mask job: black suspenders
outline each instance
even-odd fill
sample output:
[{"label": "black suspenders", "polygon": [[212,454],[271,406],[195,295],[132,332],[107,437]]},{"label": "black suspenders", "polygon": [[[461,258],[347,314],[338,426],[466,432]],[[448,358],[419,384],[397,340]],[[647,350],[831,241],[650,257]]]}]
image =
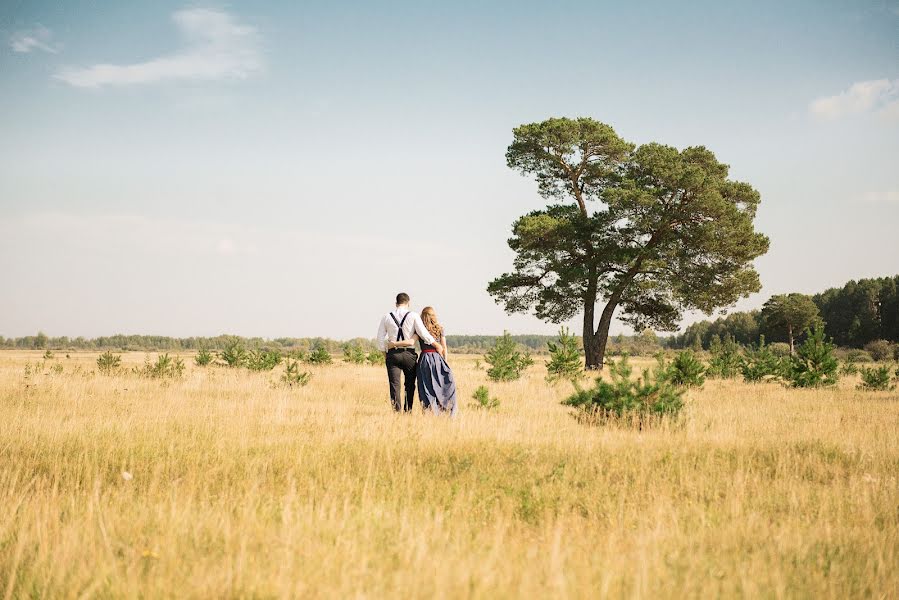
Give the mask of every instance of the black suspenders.
[{"label": "black suspenders", "polygon": [[402,327],[406,319],[410,313],[408,312],[403,316],[402,320],[398,321],[395,315],[391,311],[390,315],[394,322],[397,324],[398,328],[397,341],[405,341],[405,336]]}]

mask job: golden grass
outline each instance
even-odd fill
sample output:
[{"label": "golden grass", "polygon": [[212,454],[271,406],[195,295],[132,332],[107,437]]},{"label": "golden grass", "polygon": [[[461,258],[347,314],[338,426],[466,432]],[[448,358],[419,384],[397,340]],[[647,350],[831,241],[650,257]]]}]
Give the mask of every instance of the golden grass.
[{"label": "golden grass", "polygon": [[[316,368],[309,387],[292,391],[271,386],[278,374],[189,366],[184,379],[167,384],[126,375],[91,375],[96,354],[81,353],[47,362],[36,375],[25,375],[25,365],[40,363],[40,353],[2,352],[0,364],[0,598],[41,597],[299,597],[418,598],[665,597],[886,598],[899,596],[899,401],[896,393],[860,393],[849,380],[833,391],[789,390],[775,384],[712,382],[690,394],[683,424],[644,431],[580,426],[558,402],[570,389],[545,385],[540,365],[519,382],[489,385],[502,404],[497,410],[483,414],[467,407],[472,391],[486,380],[471,356],[453,358],[463,408],[455,421],[414,414],[395,416],[389,409],[383,368],[342,365]],[[140,364],[143,353],[125,355],[126,365]],[[48,370],[53,361],[64,365],[62,374]]]}]

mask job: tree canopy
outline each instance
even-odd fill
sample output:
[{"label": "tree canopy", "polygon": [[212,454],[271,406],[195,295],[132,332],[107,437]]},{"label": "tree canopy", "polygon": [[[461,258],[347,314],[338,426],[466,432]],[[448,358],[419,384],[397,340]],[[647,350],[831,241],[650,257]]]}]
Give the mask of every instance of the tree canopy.
[{"label": "tree canopy", "polygon": [[772,296],[765,304],[760,315],[769,327],[778,328],[786,332],[791,354],[793,353],[795,345],[795,336],[820,321],[818,308],[809,296],[798,293]]},{"label": "tree canopy", "polygon": [[[553,203],[515,220],[509,245],[516,253],[512,271],[492,280],[487,289],[508,312],[533,312],[538,317],[558,324],[582,312],[584,346],[587,368],[601,368],[612,317],[619,306],[622,319],[638,330],[649,327],[661,330],[675,330],[684,310],[698,309],[708,313],[761,288],[751,261],[768,249],[768,238],[754,231],[753,222],[760,196],[749,184],[728,180],[728,169],[705,147],[675,148],[652,142],[639,147],[621,140],[610,126],[587,118],[553,119],[516,128],[506,155],[508,166],[536,179],[540,194]],[[605,303],[597,325],[594,308],[601,299]]]}]

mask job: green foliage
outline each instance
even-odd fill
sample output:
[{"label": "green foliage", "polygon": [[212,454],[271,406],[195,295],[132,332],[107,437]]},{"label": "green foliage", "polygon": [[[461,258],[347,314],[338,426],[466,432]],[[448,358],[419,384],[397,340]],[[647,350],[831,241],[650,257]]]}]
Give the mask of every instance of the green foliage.
[{"label": "green foliage", "polygon": [[218,352],[218,358],[227,366],[233,368],[240,367],[245,365],[248,357],[248,353],[244,347],[242,341],[238,338],[231,338],[226,343],[222,351]]},{"label": "green foliage", "polygon": [[480,385],[475,391],[472,396],[474,402],[472,406],[477,409],[482,410],[490,410],[499,406],[500,402],[497,398],[491,398],[487,386]]},{"label": "green foliage", "polygon": [[722,341],[715,337],[710,345],[710,350],[711,356],[706,374],[710,378],[715,378],[728,379],[737,377],[740,373],[742,359],[740,351],[740,346],[729,336]]},{"label": "green foliage", "polygon": [[873,358],[867,351],[859,349],[853,349],[848,351],[846,355],[846,360],[855,363],[869,363],[873,362]]},{"label": "green foliage", "polygon": [[807,336],[804,342],[799,346],[791,360],[790,367],[786,375],[787,380],[791,382],[794,387],[819,387],[835,385],[839,379],[838,368],[838,362],[834,354],[834,345],[825,339],[823,327],[815,325],[813,329],[807,331]]},{"label": "green foliage", "polygon": [[664,363],[664,358],[660,356],[659,361],[659,369],[660,373],[664,373],[665,378],[674,385],[686,387],[701,387],[705,381],[705,374],[706,368],[691,350],[686,350],[678,352],[670,364],[666,366]]},{"label": "green foliage", "polygon": [[716,336],[720,339],[730,336],[738,343],[745,346],[756,343],[760,335],[759,322],[759,310],[745,312],[739,311],[730,313],[713,321],[706,320],[693,323],[687,327],[682,334],[674,336],[671,340],[671,346],[677,348],[691,348],[697,351],[709,348],[712,337]]},{"label": "green foliage", "polygon": [[280,351],[272,349],[256,349],[247,353],[245,365],[250,371],[270,371],[281,363],[282,357]]},{"label": "green foliage", "polygon": [[332,357],[328,350],[322,346],[317,346],[309,355],[307,359],[307,363],[322,365],[327,364],[331,364],[332,360]]},{"label": "green foliage", "polygon": [[113,355],[111,351],[106,351],[98,357],[96,364],[99,372],[105,374],[110,374],[120,368],[121,361],[121,355]]},{"label": "green foliage", "polygon": [[839,371],[840,375],[844,375],[849,376],[855,375],[859,373],[859,368],[852,360],[848,360],[842,364]]},{"label": "green foliage", "polygon": [[63,365],[57,362],[53,364],[50,368],[50,372],[54,374],[54,375],[58,375],[62,374],[63,370],[64,370]]},{"label": "green foliage", "polygon": [[[899,360],[899,274],[891,277],[874,278],[848,282],[841,288],[832,288],[810,297],[819,312],[820,318],[825,324],[825,332],[839,346],[860,348],[874,341],[885,340],[893,345],[894,358]],[[741,336],[750,330],[730,321],[740,318],[748,324],[754,317],[757,322],[758,332],[772,341],[788,340],[788,333],[782,320],[768,321],[767,315],[753,311],[746,313],[734,313],[714,321],[702,321],[689,325],[683,334],[675,337],[673,345],[677,347],[689,347],[695,343],[707,349],[712,335],[716,334],[722,337],[727,334],[733,335],[738,342],[744,344],[754,343],[757,338],[745,339]],[[804,303],[808,313],[815,312],[808,304]],[[879,360],[889,360],[887,356]],[[797,333],[802,329],[793,329]]]},{"label": "green foliage", "polygon": [[862,381],[857,387],[860,389],[868,391],[892,391],[897,387],[892,381],[889,367],[883,366],[870,368],[862,367],[860,370]]},{"label": "green foliage", "polygon": [[835,344],[848,347],[861,347],[877,339],[899,342],[899,274],[889,277],[875,278],[849,281],[841,288],[832,288],[814,296],[814,302],[818,305],[826,325],[826,333],[833,338]]},{"label": "green foliage", "polygon": [[294,349],[289,351],[288,351],[286,355],[287,357],[300,362],[308,362],[308,352],[298,349]]},{"label": "green foliage", "polygon": [[497,339],[493,347],[485,355],[484,360],[491,366],[487,371],[488,377],[494,381],[511,381],[519,379],[523,371],[534,363],[529,353],[522,354],[517,348],[509,333],[505,332],[503,337]]},{"label": "green foliage", "polygon": [[185,366],[183,360],[179,357],[171,357],[166,353],[158,355],[155,363],[151,363],[149,357],[146,357],[143,366],[140,368],[135,367],[132,371],[136,374],[144,377],[157,379],[168,378],[178,378],[182,376],[184,371]]},{"label": "green foliage", "polygon": [[874,361],[888,361],[893,359],[894,355],[894,344],[886,340],[879,339],[881,340],[874,340],[866,344],[864,348],[870,355]]},{"label": "green foliage", "polygon": [[51,350],[47,349],[43,355],[43,359],[46,360],[51,360],[55,358],[54,354]]},{"label": "green foliage", "polygon": [[767,346],[774,355],[782,358],[790,356],[790,348],[788,343],[782,342],[774,342],[767,345]]},{"label": "green foliage", "polygon": [[366,362],[367,358],[365,351],[360,345],[353,343],[348,343],[343,345],[343,355],[344,361],[353,364],[363,364]]},{"label": "green foliage", "polygon": [[515,221],[509,246],[516,254],[512,270],[489,283],[488,292],[509,312],[533,312],[538,318],[558,324],[582,312],[585,328],[596,332],[583,342],[587,366],[598,367],[603,363],[600,350],[608,336],[608,321],[592,322],[592,307],[603,298],[606,302],[605,313],[621,307],[620,317],[636,329],[674,330],[684,310],[697,309],[709,312],[761,288],[752,260],[768,250],[768,238],[755,232],[753,224],[760,194],[747,184],[728,179],[728,167],[718,161],[712,152],[701,146],[679,149],[651,142],[637,148],[618,137],[612,127],[589,118],[554,118],[517,127],[506,155],[508,167],[535,178],[541,195],[552,202],[544,209],[531,212]]},{"label": "green foliage", "polygon": [[795,293],[772,296],[764,305],[760,315],[765,327],[774,331],[779,330],[785,334],[792,350],[796,335],[820,321],[819,310],[811,298],[805,294]]},{"label": "green foliage", "polygon": [[577,338],[571,335],[567,327],[561,327],[559,333],[557,342],[548,342],[550,359],[546,364],[548,374],[546,378],[548,382],[555,382],[561,380],[567,380],[571,381],[579,379],[585,376],[582,364],[582,360]]},{"label": "green foliage", "polygon": [[288,358],[285,362],[285,371],[281,377],[281,382],[284,386],[293,388],[306,386],[311,378],[311,373],[299,371],[299,361]]},{"label": "green foliage", "polygon": [[662,417],[676,417],[683,407],[683,396],[685,389],[672,383],[662,368],[653,373],[648,369],[644,370],[642,377],[631,379],[632,369],[628,362],[628,357],[624,356],[619,361],[609,361],[611,384],[598,377],[592,389],[583,390],[576,386],[577,390],[574,394],[562,401],[562,404],[577,408],[579,417],[588,422],[600,422],[611,417],[619,419],[627,418],[642,426]]},{"label": "green foliage", "polygon": [[783,375],[788,368],[785,358],[777,355],[766,345],[764,336],[760,336],[758,345],[747,348],[740,366],[744,380],[748,382],[758,382],[775,379]]},{"label": "green foliage", "polygon": [[212,363],[214,358],[212,354],[206,348],[201,348],[196,356],[194,360],[196,365],[202,367],[208,366]]},{"label": "green foliage", "polygon": [[372,350],[367,354],[366,359],[367,362],[372,365],[380,365],[384,364],[385,357],[383,352],[376,350]]},{"label": "green foliage", "polygon": [[48,336],[42,332],[40,330],[34,338],[34,349],[43,349],[47,347],[49,340]]}]

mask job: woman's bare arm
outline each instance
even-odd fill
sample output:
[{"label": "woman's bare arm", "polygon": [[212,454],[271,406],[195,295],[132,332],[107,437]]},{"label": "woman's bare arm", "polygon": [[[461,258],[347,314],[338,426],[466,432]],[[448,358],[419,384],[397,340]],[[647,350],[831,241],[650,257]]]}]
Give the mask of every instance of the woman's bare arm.
[{"label": "woman's bare arm", "polygon": [[419,340],[419,336],[417,334],[413,334],[411,338],[407,340],[398,341],[394,342],[390,341],[387,344],[388,349],[414,347],[415,343]]},{"label": "woman's bare arm", "polygon": [[448,355],[448,346],[446,342],[446,338],[445,336],[441,336],[440,343],[442,356],[446,359]]}]

